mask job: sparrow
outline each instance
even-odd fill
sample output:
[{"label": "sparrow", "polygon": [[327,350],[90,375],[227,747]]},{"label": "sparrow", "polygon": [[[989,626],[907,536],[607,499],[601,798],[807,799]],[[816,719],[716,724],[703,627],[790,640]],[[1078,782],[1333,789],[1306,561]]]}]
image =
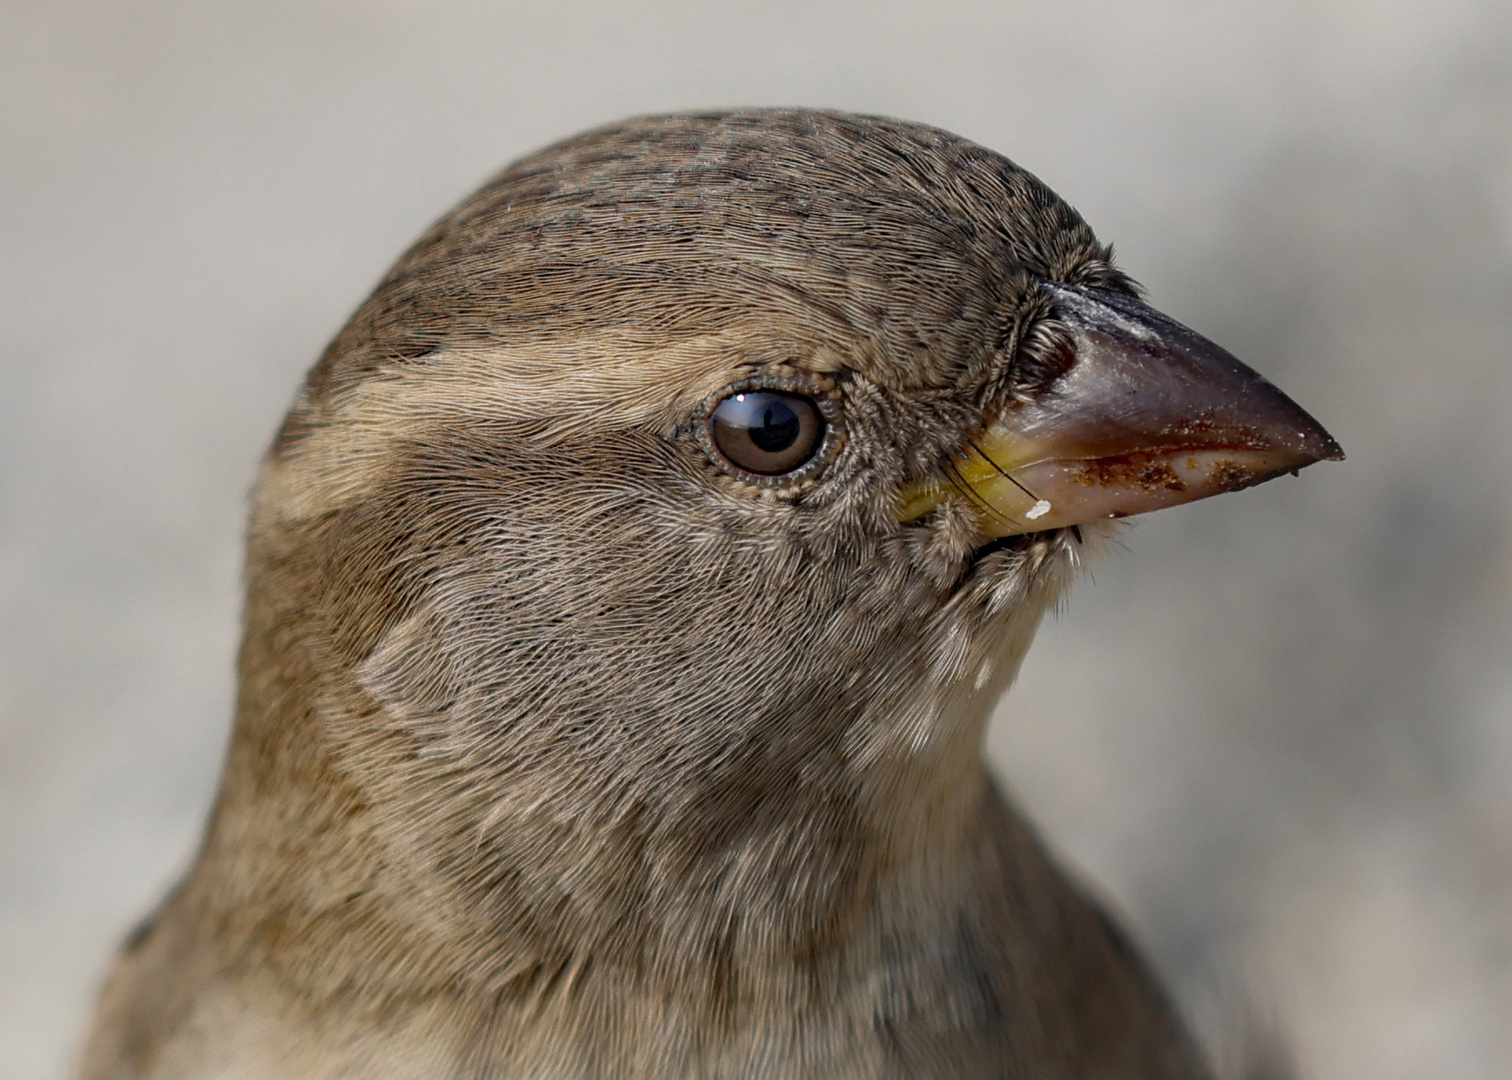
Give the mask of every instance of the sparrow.
[{"label": "sparrow", "polygon": [[189,875],[124,945],[100,1001],[79,1074],[86,1080],[430,1080],[1202,1078],[1207,1068],[1140,952],[1050,853],[983,766],[983,730],[1045,614],[1130,516],[1245,487],[1342,453],[1321,425],[1223,349],[1150,307],[1076,210],[999,153],[918,123],[824,111],[756,110],[641,117],[560,143],[516,163],[442,219],[404,255],[318,360],[266,457],[251,502],[236,721],[207,834]]}]

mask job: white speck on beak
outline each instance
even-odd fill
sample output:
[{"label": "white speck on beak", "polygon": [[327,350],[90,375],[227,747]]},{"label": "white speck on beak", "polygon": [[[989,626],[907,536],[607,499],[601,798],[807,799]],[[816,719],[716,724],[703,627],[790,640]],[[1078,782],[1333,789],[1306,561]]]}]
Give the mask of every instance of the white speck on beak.
[{"label": "white speck on beak", "polygon": [[1052,509],[1052,505],[1048,500],[1040,499],[1035,504],[1024,516],[1032,521],[1043,516]]}]

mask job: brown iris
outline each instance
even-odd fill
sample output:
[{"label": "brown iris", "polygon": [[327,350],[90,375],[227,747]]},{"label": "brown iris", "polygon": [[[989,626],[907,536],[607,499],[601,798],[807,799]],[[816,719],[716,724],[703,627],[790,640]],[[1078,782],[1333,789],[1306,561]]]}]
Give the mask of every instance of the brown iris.
[{"label": "brown iris", "polygon": [[709,414],[709,436],[714,446],[729,463],[742,470],[764,476],[776,476],[791,472],[803,466],[821,446],[825,432],[825,420],[816,404],[808,397],[783,391],[758,389],[733,394],[720,401]]}]

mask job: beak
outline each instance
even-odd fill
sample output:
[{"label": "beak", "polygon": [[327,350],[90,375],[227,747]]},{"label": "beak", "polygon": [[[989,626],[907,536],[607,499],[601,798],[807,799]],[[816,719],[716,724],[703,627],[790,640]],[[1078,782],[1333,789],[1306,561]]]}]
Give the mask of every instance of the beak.
[{"label": "beak", "polygon": [[1273,385],[1217,345],[1138,300],[1105,290],[1046,284],[1055,299],[1055,315],[1073,335],[1074,359],[1067,371],[1031,402],[1015,401],[964,448],[944,477],[911,485],[901,495],[897,513],[902,522],[915,521],[955,493],[966,496],[979,513],[985,538],[1004,537],[1135,515],[1253,485],[1322,460],[1343,460],[1343,451],[1322,426]]}]

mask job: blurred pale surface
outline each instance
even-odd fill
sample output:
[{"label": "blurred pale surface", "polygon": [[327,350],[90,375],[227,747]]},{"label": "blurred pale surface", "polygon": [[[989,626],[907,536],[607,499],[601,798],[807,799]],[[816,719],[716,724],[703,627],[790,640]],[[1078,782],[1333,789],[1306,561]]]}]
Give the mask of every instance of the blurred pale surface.
[{"label": "blurred pale surface", "polygon": [[757,3],[240,2],[7,0],[0,10],[0,813],[0,1079],[61,1077],[88,997],[114,941],[186,863],[211,794],[231,703],[241,513],[255,462],[305,368],[385,266],[429,220],[507,160],[544,142],[627,113],[719,104],[819,104],[900,115],[953,129],[1015,157],[1080,207],[1160,305],[1273,377],[1335,432],[1351,459],[1246,493],[1160,514],[1138,528],[1041,637],[992,737],[993,755],[1057,844],[1126,911],[1193,1013],[1210,1026],[1247,993],[1291,1036],[1305,1075],[1332,1080],[1512,1076],[1512,148],[1512,22],[1506,4],[1373,2]]}]

